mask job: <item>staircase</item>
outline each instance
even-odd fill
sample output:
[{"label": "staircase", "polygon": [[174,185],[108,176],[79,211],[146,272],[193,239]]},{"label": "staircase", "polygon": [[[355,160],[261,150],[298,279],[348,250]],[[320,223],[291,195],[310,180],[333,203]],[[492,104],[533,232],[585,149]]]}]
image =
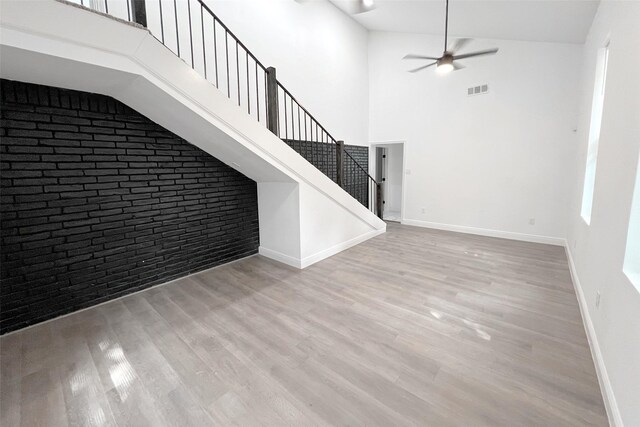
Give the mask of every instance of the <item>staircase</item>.
[{"label": "staircase", "polygon": [[272,132],[366,207],[381,217],[382,207],[379,195],[380,185],[368,174],[368,170],[357,162],[345,147],[344,142],[336,140],[297,100],[276,77],[276,68],[264,66],[257,58],[214,13],[202,0],[173,1],[165,0],[75,0],[70,3],[113,16],[126,21],[136,23],[146,28],[162,43],[258,122],[262,123]]},{"label": "staircase", "polygon": [[78,0],[74,3],[51,0],[39,2],[3,1],[0,20],[2,41],[2,77],[111,95],[258,182],[261,254],[302,268],[385,231],[386,225],[378,218],[381,214],[380,186],[368,173],[367,166],[358,163],[343,142],[335,139],[277,79],[275,68],[265,67],[201,0]]}]

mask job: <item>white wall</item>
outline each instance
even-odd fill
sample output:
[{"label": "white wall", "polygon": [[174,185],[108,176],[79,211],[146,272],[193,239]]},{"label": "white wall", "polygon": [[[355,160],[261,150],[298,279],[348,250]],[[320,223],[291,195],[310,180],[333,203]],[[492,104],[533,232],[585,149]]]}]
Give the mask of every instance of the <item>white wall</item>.
[{"label": "white wall", "polygon": [[299,267],[304,268],[325,258],[386,231],[386,224],[374,216],[381,223],[373,227],[369,224],[358,220],[357,216],[353,212],[346,209],[336,201],[317,191],[304,183],[300,183],[299,190],[300,190],[301,256]]},{"label": "white wall", "polygon": [[[572,256],[585,318],[590,334],[592,348],[600,362],[600,376],[609,398],[615,425],[640,426],[640,290],[633,285],[622,270],[634,186],[640,151],[640,3],[602,1],[584,48],[583,72],[580,115],[576,152],[572,157],[574,190],[569,217],[568,248]],[[609,60],[597,164],[593,208],[590,226],[579,216],[584,177],[597,50],[610,39]],[[599,308],[595,306],[596,294],[599,290],[601,297]]]},{"label": "white wall", "polygon": [[347,144],[368,145],[368,76],[367,55],[368,35],[365,29],[326,0],[303,1],[285,0],[204,0],[214,12],[265,65],[276,67],[278,79],[337,140],[344,140]]},{"label": "white wall", "polygon": [[[372,215],[377,227],[359,220],[358,215],[343,206],[340,202],[302,181],[294,184],[278,182],[258,182],[258,191],[260,234],[260,254],[298,268],[304,268],[386,231],[386,224]],[[353,200],[347,193],[342,193],[346,197]]]},{"label": "white wall", "polygon": [[[477,40],[467,46],[466,51],[495,47],[501,48],[497,55],[462,62],[468,68],[443,76],[429,70],[414,74],[405,71],[421,64],[417,61],[402,61],[406,53],[439,54],[442,49],[442,37],[425,35],[373,32],[370,36],[369,58],[370,88],[370,140],[377,142],[405,140],[406,167],[411,175],[405,175],[405,218],[407,223],[457,229],[469,232],[499,230],[498,235],[560,243],[565,236],[566,210],[570,189],[566,169],[571,159],[577,108],[575,100],[578,88],[576,73],[579,68],[581,47],[577,45],[493,40]],[[467,87],[489,83],[489,94],[467,97]],[[535,217],[535,225],[528,224]]]}]

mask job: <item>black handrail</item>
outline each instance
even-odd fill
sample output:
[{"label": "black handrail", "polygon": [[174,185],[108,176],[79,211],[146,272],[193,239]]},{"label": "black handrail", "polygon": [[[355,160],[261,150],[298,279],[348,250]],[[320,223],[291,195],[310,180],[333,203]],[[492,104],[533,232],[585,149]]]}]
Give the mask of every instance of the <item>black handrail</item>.
[{"label": "black handrail", "polygon": [[375,181],[375,179],[369,175],[367,170],[363,167],[350,155],[348,151],[345,151],[346,156],[347,156],[352,159],[355,164],[357,168],[361,169],[371,180]]},{"label": "black handrail", "polygon": [[317,123],[320,128],[328,137],[334,144],[337,140],[319,123],[311,113],[309,113],[307,109],[299,103],[297,99],[278,81],[278,87],[283,90],[286,100],[286,96],[289,96],[290,99],[297,104],[299,108],[303,110],[308,117],[312,120]]},{"label": "black handrail", "polygon": [[[148,28],[152,35],[197,71],[201,68],[204,77],[222,91],[226,90],[227,96],[242,108],[246,101],[246,111],[284,141],[296,151],[377,215],[381,217],[381,205],[380,186],[358,162],[345,150],[342,141],[338,142],[300,102],[277,80],[275,70],[264,65],[215,14],[202,0],[189,0],[179,2],[175,0],[127,0],[125,13],[122,0],[118,0],[110,7],[110,0],[74,0],[81,5],[116,17],[140,24]],[[164,34],[172,24],[175,35],[175,49]],[[180,25],[179,6],[186,16],[180,16],[188,22],[188,35]],[[181,49],[181,36],[188,36],[188,49]],[[155,18],[159,25],[159,38],[151,27]],[[157,7],[157,15],[149,16],[147,6]],[[194,44],[194,40],[200,40],[202,53],[197,53]],[[194,1],[199,5],[199,17],[191,10]],[[215,72],[215,81],[209,78],[212,65]],[[213,58],[207,59],[207,53],[213,48]],[[219,51],[219,43],[224,43],[224,48]],[[234,55],[236,66],[232,66]],[[349,164],[349,168],[345,169],[345,162]],[[243,78],[247,83],[241,85]]]},{"label": "black handrail", "polygon": [[[219,20],[213,11],[205,4],[200,0],[195,0],[202,6],[222,27],[236,42],[236,43],[240,45],[257,64],[265,70],[268,68],[264,66],[248,49],[223,22]],[[157,0],[160,1],[162,0]]]},{"label": "black handrail", "polygon": [[[352,173],[351,179],[346,178],[343,187],[347,191],[355,198],[367,207],[378,216],[382,218],[382,211],[381,188],[374,178],[369,175],[368,171],[359,164],[348,151],[344,150],[345,158],[354,165],[350,167],[345,166],[344,170]],[[363,177],[366,184],[366,191],[363,192],[361,181]],[[352,187],[355,182],[355,188]]]}]

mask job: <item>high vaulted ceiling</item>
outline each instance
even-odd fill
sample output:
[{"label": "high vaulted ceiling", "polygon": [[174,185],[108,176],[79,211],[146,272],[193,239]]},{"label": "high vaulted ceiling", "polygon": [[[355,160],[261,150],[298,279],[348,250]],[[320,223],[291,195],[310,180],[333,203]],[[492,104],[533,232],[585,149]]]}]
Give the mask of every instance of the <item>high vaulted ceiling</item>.
[{"label": "high vaulted ceiling", "polygon": [[[549,42],[583,43],[588,32],[599,3],[599,0],[450,0],[449,21],[449,35],[464,37],[487,38]],[[330,0],[339,8],[352,15],[355,20],[369,30],[419,33],[440,35],[444,33],[445,0],[373,0],[376,8],[365,13],[353,14],[354,8],[362,0]]]}]

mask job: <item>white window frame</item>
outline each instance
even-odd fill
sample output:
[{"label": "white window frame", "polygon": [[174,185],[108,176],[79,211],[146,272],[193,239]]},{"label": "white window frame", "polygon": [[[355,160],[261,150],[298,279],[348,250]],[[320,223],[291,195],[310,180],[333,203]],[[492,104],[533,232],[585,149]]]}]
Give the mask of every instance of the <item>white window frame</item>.
[{"label": "white window frame", "polygon": [[581,216],[588,226],[591,222],[597,165],[597,159],[603,112],[607,71],[609,56],[609,42],[607,42],[604,47],[598,51],[596,66],[590,125],[587,155],[584,178],[584,182],[581,209]]},{"label": "white window frame", "polygon": [[630,213],[624,262],[623,267],[623,271],[636,288],[640,291],[640,155],[636,171],[636,177]]}]

